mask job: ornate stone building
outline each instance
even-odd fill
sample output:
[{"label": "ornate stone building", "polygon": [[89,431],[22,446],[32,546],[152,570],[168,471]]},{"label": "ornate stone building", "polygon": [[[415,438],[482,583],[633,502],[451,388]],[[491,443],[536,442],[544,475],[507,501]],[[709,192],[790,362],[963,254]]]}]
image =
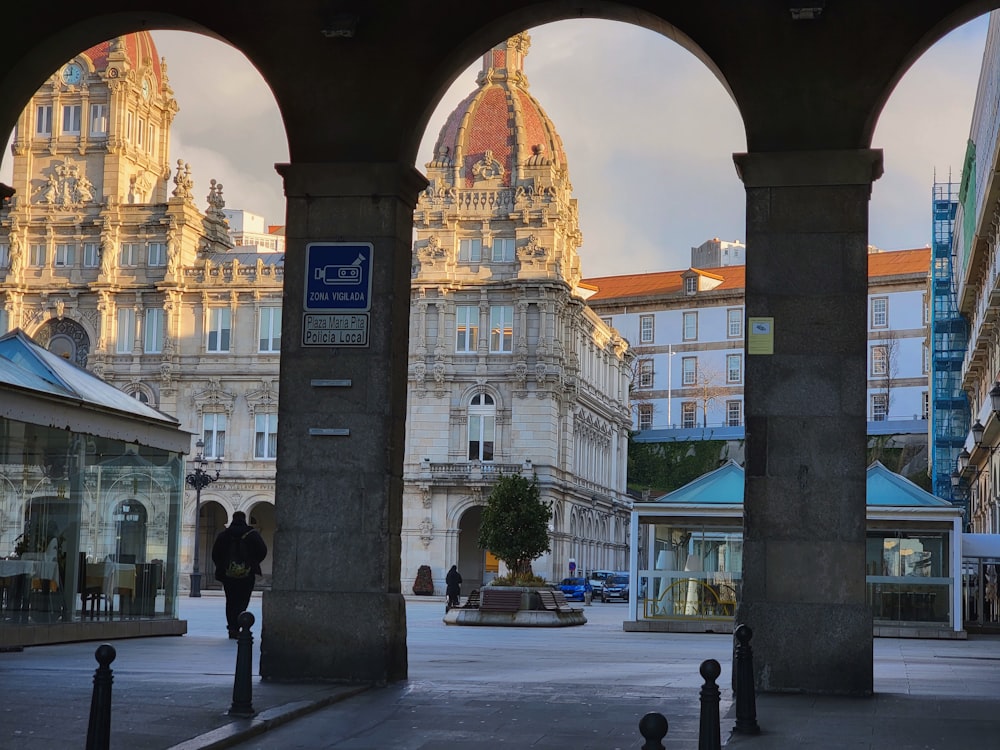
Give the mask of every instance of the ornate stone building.
[{"label": "ornate stone building", "polygon": [[[159,59],[151,36],[143,31],[94,46],[65,63],[35,95],[20,117],[13,145],[13,196],[0,207],[0,328],[21,328],[44,346],[86,368],[140,400],[178,418],[183,428],[192,433],[192,456],[201,438],[207,459],[225,458],[220,479],[201,492],[200,567],[205,572],[211,540],[235,509],[248,511],[269,540],[272,533],[284,254],[234,250],[224,215],[223,186],[211,180],[205,212],[196,208],[191,167],[179,160],[173,170],[169,162],[170,124],[179,108],[168,81],[166,61]],[[182,513],[181,571],[192,569],[196,495],[186,489]],[[21,527],[21,509],[5,508],[0,536],[0,554],[7,554]]]},{"label": "ornate stone building", "polygon": [[582,238],[562,143],[550,119],[530,93],[522,64],[530,43],[527,34],[520,34],[486,52],[475,90],[450,115],[438,136],[434,160],[427,165],[428,185],[415,209],[402,541],[402,588],[409,592],[420,565],[431,565],[437,592],[443,592],[445,571],[457,563],[467,591],[496,575],[496,561],[477,547],[481,510],[497,477],[513,472],[537,477],[543,499],[552,502],[551,553],[535,562],[534,572],[552,580],[567,575],[572,560],[578,571],[627,568],[626,445],[631,422],[628,404],[631,356],[627,343],[587,306],[578,253]]}]

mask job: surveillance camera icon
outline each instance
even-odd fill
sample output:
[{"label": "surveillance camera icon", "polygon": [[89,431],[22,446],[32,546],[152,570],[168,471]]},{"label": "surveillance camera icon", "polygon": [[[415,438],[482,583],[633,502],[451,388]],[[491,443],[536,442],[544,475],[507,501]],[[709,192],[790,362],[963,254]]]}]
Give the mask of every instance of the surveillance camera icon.
[{"label": "surveillance camera icon", "polygon": [[362,278],[362,270],[361,266],[365,260],[364,256],[359,254],[358,258],[351,264],[331,264],[314,269],[314,279],[321,282],[327,286],[353,286],[361,284]]}]

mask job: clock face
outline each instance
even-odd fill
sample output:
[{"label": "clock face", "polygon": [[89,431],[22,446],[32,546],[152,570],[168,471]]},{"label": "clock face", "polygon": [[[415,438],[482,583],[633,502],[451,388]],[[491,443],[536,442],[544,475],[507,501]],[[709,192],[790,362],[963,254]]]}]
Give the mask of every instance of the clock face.
[{"label": "clock face", "polygon": [[71,85],[75,85],[81,82],[83,75],[83,71],[81,66],[75,63],[71,63],[64,67],[62,73],[62,78],[65,83]]},{"label": "clock face", "polygon": [[149,98],[151,90],[151,86],[148,78],[143,78],[141,86],[142,92],[143,97],[147,99]]}]

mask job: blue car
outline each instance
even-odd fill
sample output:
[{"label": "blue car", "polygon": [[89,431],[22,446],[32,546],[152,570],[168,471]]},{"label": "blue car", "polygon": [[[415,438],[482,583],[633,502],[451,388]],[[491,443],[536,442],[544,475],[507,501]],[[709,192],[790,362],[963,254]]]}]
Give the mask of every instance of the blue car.
[{"label": "blue car", "polygon": [[566,599],[570,601],[585,601],[585,595],[592,592],[592,588],[588,579],[583,577],[563,578],[558,588],[564,593]]}]

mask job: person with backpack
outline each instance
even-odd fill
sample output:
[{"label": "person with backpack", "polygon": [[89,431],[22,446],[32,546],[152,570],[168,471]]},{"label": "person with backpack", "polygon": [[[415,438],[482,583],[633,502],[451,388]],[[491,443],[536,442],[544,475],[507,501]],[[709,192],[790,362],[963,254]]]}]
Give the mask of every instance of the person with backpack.
[{"label": "person with backpack", "polygon": [[212,559],[215,566],[215,578],[223,584],[226,600],[226,619],[230,639],[237,639],[239,630],[238,616],[248,608],[256,577],[262,573],[259,563],[267,556],[267,547],[258,531],[247,524],[245,512],[235,511],[229,526],[217,535],[212,550]]}]

